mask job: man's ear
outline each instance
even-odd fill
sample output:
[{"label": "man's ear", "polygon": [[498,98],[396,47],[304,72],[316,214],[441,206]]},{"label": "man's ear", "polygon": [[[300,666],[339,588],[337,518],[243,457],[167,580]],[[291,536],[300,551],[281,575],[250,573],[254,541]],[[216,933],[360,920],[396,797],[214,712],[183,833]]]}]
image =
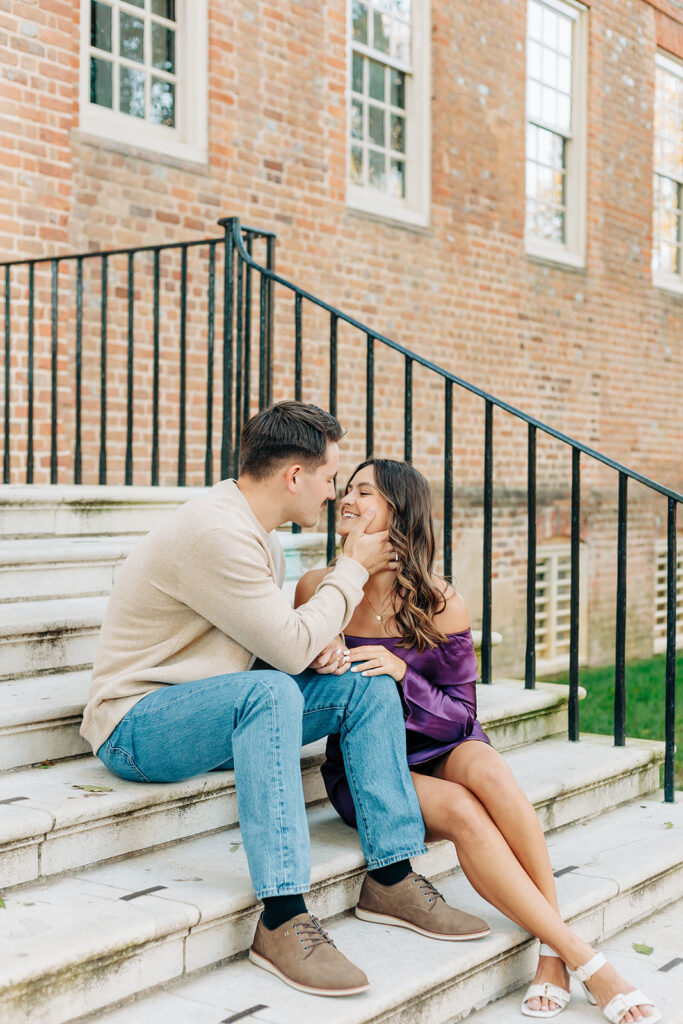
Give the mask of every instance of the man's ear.
[{"label": "man's ear", "polygon": [[299,475],[303,472],[303,467],[299,464],[293,464],[284,469],[284,480],[286,488],[291,494],[295,494],[297,489],[297,483]]}]

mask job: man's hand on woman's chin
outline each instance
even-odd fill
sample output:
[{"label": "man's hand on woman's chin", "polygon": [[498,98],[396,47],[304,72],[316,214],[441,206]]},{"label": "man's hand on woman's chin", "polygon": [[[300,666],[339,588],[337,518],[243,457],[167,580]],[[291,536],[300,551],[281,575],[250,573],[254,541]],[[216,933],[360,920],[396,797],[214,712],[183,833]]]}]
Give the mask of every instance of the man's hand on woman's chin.
[{"label": "man's hand on woman's chin", "polygon": [[327,645],[313,661],[309,667],[316,670],[320,674],[336,674],[340,675],[348,671],[350,664],[350,653],[346,647],[342,636],[340,635]]}]

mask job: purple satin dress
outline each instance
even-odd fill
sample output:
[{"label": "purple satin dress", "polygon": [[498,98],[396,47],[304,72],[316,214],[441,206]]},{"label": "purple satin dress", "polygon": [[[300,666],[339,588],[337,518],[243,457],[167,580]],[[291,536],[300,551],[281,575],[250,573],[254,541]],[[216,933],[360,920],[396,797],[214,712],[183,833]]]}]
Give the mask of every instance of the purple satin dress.
[{"label": "purple satin dress", "polygon": [[[351,648],[367,645],[383,645],[407,663],[405,678],[397,685],[401,694],[405,719],[408,763],[415,768],[438,759],[468,739],[490,742],[476,718],[476,684],[478,669],[470,629],[460,633],[449,634],[445,642],[421,653],[415,648],[399,647],[399,638],[364,638],[345,634],[346,645]],[[321,771],[329,798],[342,820],[356,828],[356,815],[345,771],[339,734],[328,736],[325,761]]]}]

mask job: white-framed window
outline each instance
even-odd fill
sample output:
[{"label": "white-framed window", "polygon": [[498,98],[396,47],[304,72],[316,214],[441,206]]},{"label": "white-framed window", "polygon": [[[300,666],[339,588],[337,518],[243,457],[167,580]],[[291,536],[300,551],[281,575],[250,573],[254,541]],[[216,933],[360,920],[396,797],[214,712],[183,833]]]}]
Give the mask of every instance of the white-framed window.
[{"label": "white-framed window", "polygon": [[[655,589],[654,612],[654,653],[660,653],[666,650],[667,620],[667,540],[657,540],[655,548]],[[677,535],[676,582],[677,603],[676,601],[676,627],[677,645],[683,645],[683,532]]]},{"label": "white-framed window", "polygon": [[584,7],[564,0],[527,0],[526,170],[526,189],[525,243],[528,254],[578,267],[585,266],[586,174],[586,86],[587,12]]},{"label": "white-framed window", "polygon": [[[536,571],[536,615],[535,642],[537,666],[541,672],[559,671],[569,665],[570,633],[571,550],[569,540],[563,538],[541,543],[537,548]],[[579,661],[585,663],[587,650],[586,578],[586,561],[585,546],[581,545],[579,560]]]},{"label": "white-framed window", "polygon": [[207,108],[208,0],[81,0],[80,95],[79,127],[84,132],[182,159],[205,163],[207,159]]},{"label": "white-framed window", "polygon": [[429,62],[429,0],[348,0],[349,34],[348,87],[347,205],[364,212],[421,226],[429,223],[431,150]]},{"label": "white-framed window", "polygon": [[652,270],[654,284],[683,293],[683,63],[660,53],[656,57],[655,76],[653,218]]}]

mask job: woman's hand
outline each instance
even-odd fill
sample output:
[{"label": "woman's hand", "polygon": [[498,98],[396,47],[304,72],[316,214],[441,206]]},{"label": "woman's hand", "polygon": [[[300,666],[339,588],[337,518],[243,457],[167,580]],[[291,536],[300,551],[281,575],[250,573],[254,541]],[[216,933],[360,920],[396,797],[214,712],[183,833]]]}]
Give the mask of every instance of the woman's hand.
[{"label": "woman's hand", "polygon": [[374,676],[384,674],[389,675],[399,683],[404,679],[407,669],[406,662],[382,645],[366,645],[351,649],[350,656],[351,662],[360,662],[351,667],[351,672],[359,672],[364,676]]},{"label": "woman's hand", "polygon": [[314,669],[320,674],[336,674],[340,675],[349,670],[350,664],[350,653],[345,644],[343,637],[340,635],[324,648],[314,660],[309,667]]}]

